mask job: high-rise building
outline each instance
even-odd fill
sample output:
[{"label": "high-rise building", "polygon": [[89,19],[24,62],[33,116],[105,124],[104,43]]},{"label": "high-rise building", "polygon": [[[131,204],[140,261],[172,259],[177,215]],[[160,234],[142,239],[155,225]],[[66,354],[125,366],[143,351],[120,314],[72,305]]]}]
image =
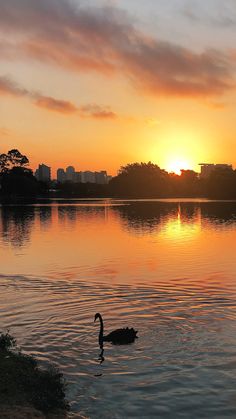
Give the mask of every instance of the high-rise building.
[{"label": "high-rise building", "polygon": [[63,168],[58,168],[57,173],[57,181],[61,183],[64,183],[66,180],[66,174]]},{"label": "high-rise building", "polygon": [[105,171],[101,171],[99,172],[95,172],[95,177],[97,185],[98,184],[106,184],[108,183],[108,179],[107,172]]},{"label": "high-rise building", "polygon": [[39,181],[50,182],[51,180],[51,168],[44,164],[39,164],[38,168],[35,172],[35,176]]},{"label": "high-rise building", "polygon": [[74,182],[77,183],[81,183],[81,172],[75,172],[74,178]]},{"label": "high-rise building", "polygon": [[74,182],[75,174],[75,168],[72,166],[68,166],[66,169],[66,180],[69,181]]},{"label": "high-rise building", "polygon": [[233,170],[232,165],[226,164],[215,164],[215,168],[218,169],[220,169]]},{"label": "high-rise building", "polygon": [[57,181],[61,183],[63,183],[67,181],[75,183],[91,183],[104,184],[108,184],[110,179],[111,179],[111,176],[108,176],[106,171],[104,170],[99,172],[85,171],[84,171],[77,172],[73,166],[68,166],[65,171],[63,168],[58,168],[57,171]]},{"label": "high-rise building", "polygon": [[210,174],[216,169],[223,169],[232,170],[232,165],[226,164],[216,164],[200,163],[201,169],[200,176],[201,178],[205,178],[209,177]]},{"label": "high-rise building", "polygon": [[112,177],[113,176],[109,175],[107,177],[107,182],[109,183],[111,181]]},{"label": "high-rise building", "polygon": [[81,172],[81,182],[84,183],[96,183],[96,181],[95,172],[87,171],[83,171],[85,172]]}]

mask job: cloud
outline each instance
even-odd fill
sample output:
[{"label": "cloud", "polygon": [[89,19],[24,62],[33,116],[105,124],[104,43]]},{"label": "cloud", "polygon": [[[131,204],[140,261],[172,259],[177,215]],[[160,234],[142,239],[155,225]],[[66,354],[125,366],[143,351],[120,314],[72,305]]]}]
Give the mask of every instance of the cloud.
[{"label": "cloud", "polygon": [[0,0],[0,33],[7,35],[8,39],[16,39],[10,48],[18,50],[17,55],[53,64],[77,72],[96,72],[109,76],[122,74],[132,83],[134,87],[150,95],[158,95],[204,98],[222,95],[236,86],[234,76],[235,68],[234,64],[228,55],[216,50],[206,50],[201,53],[197,53],[169,42],[163,42],[137,30],[134,23],[126,13],[114,7],[92,7],[84,8],[68,0],[20,0]]},{"label": "cloud", "polygon": [[78,113],[80,117],[84,118],[84,117],[88,118],[103,119],[115,119],[118,115],[108,107],[103,106],[95,104],[91,104],[80,106],[82,107],[77,107],[72,103],[68,101],[55,99],[55,98],[39,95],[35,95],[34,103],[39,107],[45,108],[51,111],[65,114],[69,114]]},{"label": "cloud", "polygon": [[0,96],[9,95],[17,98],[20,97],[26,97],[36,106],[44,109],[62,114],[77,114],[83,118],[85,117],[103,120],[108,119],[115,119],[118,115],[107,106],[103,106],[96,104],[88,104],[78,107],[74,104],[68,101],[55,98],[43,95],[37,92],[29,91],[23,88],[16,83],[12,80],[4,76],[0,76]]},{"label": "cloud", "polygon": [[77,108],[75,105],[68,101],[60,100],[50,97],[49,97],[38,95],[33,102],[39,107],[45,108],[51,111],[57,112],[65,114],[69,114],[77,112]]},{"label": "cloud", "polygon": [[163,94],[172,96],[203,97],[222,94],[226,91],[231,89],[234,84],[227,60],[227,58],[214,51],[208,51],[201,54],[196,54],[183,48],[165,43],[160,43],[152,42],[149,44],[145,43],[140,48],[139,54],[131,52],[125,54],[126,61],[129,63],[129,72],[131,77],[135,76],[134,82],[145,91],[150,94],[158,95]]},{"label": "cloud", "polygon": [[234,28],[236,23],[236,5],[235,0],[227,0],[227,2],[222,2],[222,0],[208,0],[208,2],[200,2],[196,3],[196,0],[189,0],[182,9],[182,15],[192,22],[204,24],[209,26],[210,25],[214,26],[218,28],[225,28],[229,29],[230,27]]},{"label": "cloud", "polygon": [[26,96],[29,94],[27,90],[22,88],[13,81],[7,77],[5,76],[0,76],[0,95],[8,95],[18,97]]},{"label": "cloud", "polygon": [[83,117],[92,117],[96,119],[115,119],[117,118],[117,114],[110,109],[109,107],[105,107],[94,104],[89,104],[91,105],[88,105],[80,107],[80,115]]}]

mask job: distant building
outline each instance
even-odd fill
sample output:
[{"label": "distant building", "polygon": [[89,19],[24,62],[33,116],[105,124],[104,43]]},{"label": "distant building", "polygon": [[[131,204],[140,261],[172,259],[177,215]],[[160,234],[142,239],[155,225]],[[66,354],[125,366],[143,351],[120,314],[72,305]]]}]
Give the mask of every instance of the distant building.
[{"label": "distant building", "polygon": [[109,183],[111,181],[112,177],[113,176],[109,175],[107,177],[107,183]]},{"label": "distant building", "polygon": [[215,165],[213,164],[199,163],[200,167],[201,167],[200,176],[202,178],[207,178],[211,173],[214,169]]},{"label": "distant building", "polygon": [[215,164],[215,168],[218,169],[222,169],[233,170],[232,165],[226,164]]},{"label": "distant building", "polygon": [[35,172],[35,176],[39,181],[50,182],[51,180],[51,168],[44,164],[39,164],[38,168]]},{"label": "distant building", "polygon": [[66,180],[72,182],[74,182],[75,174],[75,168],[72,166],[68,166],[66,169]]},{"label": "distant building", "polygon": [[81,183],[81,172],[75,172],[74,178],[74,182],[77,183]]},{"label": "distant building", "polygon": [[95,172],[95,179],[97,184],[106,184],[108,183],[108,179],[107,172],[105,171],[101,171],[99,172]]},{"label": "distant building", "polygon": [[109,182],[112,177],[107,175],[107,173],[105,170],[97,172],[87,171],[75,171],[75,168],[72,166],[68,166],[65,171],[63,168],[58,168],[57,171],[57,182],[63,183],[67,181],[75,183],[89,183],[104,184],[108,184]]},{"label": "distant building", "polygon": [[65,169],[59,168],[57,171],[57,181],[61,183],[64,183],[66,180],[66,174],[64,170]]},{"label": "distant building", "polygon": [[232,165],[226,164],[215,164],[202,163],[198,164],[201,166],[200,178],[205,178],[209,177],[210,174],[216,169],[223,169],[232,170]]},{"label": "distant building", "polygon": [[96,179],[95,172],[87,171],[83,171],[85,172],[81,172],[81,182],[84,183],[96,183]]}]

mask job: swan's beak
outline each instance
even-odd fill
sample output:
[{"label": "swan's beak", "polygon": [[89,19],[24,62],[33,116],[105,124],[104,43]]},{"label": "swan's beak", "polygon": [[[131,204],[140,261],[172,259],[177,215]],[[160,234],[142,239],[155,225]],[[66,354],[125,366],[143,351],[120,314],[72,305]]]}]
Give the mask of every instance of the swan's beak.
[{"label": "swan's beak", "polygon": [[99,317],[99,315],[97,314],[95,314],[94,319],[94,323]]}]

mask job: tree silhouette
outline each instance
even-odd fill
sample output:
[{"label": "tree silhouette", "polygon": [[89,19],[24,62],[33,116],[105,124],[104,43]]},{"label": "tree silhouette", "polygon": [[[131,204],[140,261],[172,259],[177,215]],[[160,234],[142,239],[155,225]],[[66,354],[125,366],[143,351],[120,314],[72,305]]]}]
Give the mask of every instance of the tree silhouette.
[{"label": "tree silhouette", "polygon": [[5,173],[8,171],[10,163],[9,162],[9,158],[7,154],[0,154],[0,174]]},{"label": "tree silhouette", "polygon": [[17,149],[12,149],[6,154],[0,154],[0,187],[1,195],[6,196],[31,196],[36,194],[38,190],[38,183],[36,179],[33,175],[32,170],[26,167],[29,163],[29,161],[27,157],[19,152]]},{"label": "tree silhouette", "polygon": [[19,152],[17,149],[11,149],[13,150],[9,150],[7,154],[1,154],[0,157],[0,173],[6,173],[16,167],[21,167],[21,168],[26,166],[30,163],[27,157]]},{"label": "tree silhouette", "polygon": [[182,193],[183,196],[195,196],[199,191],[198,184],[199,186],[199,181],[198,174],[192,170],[181,170],[181,175],[179,180]]},{"label": "tree silhouette", "polygon": [[142,163],[136,163],[125,165],[127,166],[122,166],[118,173],[119,174],[110,181],[110,188],[113,195],[121,195],[129,197],[159,197],[166,196],[169,189],[168,176],[167,172],[159,168],[159,166],[150,162],[146,163],[140,162]]},{"label": "tree silhouette", "polygon": [[8,152],[9,159],[12,165],[12,167],[24,167],[28,165],[29,163],[29,162],[28,158],[24,155],[22,155],[17,149],[13,149],[9,151]]}]

